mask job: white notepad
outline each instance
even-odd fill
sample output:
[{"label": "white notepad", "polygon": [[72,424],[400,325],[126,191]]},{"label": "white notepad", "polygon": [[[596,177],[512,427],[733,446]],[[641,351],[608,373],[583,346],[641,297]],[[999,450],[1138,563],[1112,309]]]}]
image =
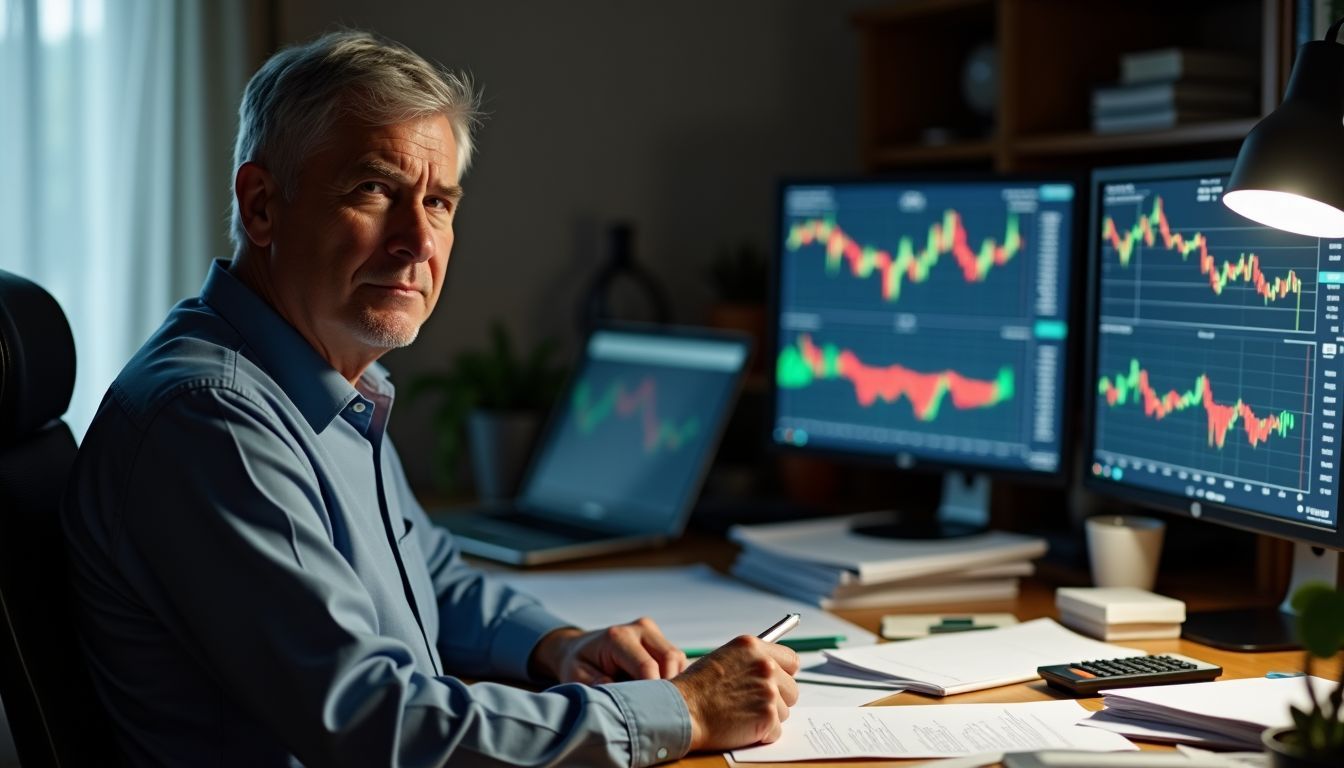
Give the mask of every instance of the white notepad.
[{"label": "white notepad", "polygon": [[827,651],[825,656],[844,664],[884,675],[912,690],[940,696],[1023,682],[1038,678],[1037,667],[1089,660],[1142,656],[1146,652],[1089,639],[1067,629],[1050,619],[1042,618],[1003,628],[942,635],[896,643]]}]

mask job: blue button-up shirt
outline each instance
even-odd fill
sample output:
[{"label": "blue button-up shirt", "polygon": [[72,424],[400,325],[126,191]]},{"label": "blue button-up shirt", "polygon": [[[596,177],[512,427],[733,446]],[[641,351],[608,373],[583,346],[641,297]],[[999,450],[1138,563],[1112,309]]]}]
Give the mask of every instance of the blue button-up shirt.
[{"label": "blue button-up shirt", "polygon": [[516,764],[645,765],[686,753],[690,737],[689,713],[677,689],[666,681],[637,681],[594,687],[564,684],[539,693],[496,683],[465,684],[450,675],[526,679],[529,656],[542,635],[564,624],[527,595],[493,582],[462,562],[450,534],[430,522],[413,496],[386,429],[394,389],[376,364],[352,387],[285,320],[219,263],[213,265],[200,297],[179,304],[111,386],[80,450],[62,518],[72,554],[81,632],[98,692],[115,723],[122,748],[136,765],[199,766],[411,766]]}]

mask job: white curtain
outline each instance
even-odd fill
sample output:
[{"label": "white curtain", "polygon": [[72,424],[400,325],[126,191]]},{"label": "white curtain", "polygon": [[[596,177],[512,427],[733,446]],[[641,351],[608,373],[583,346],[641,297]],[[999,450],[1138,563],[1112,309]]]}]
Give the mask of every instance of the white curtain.
[{"label": "white curtain", "polygon": [[231,146],[238,100],[253,62],[248,40],[256,38],[248,16],[255,3],[201,0],[0,0],[0,267],[32,279],[56,296],[70,321],[77,348],[77,380],[67,420],[81,438],[109,383],[177,300],[197,293],[211,258],[229,256],[226,227],[231,185]]}]

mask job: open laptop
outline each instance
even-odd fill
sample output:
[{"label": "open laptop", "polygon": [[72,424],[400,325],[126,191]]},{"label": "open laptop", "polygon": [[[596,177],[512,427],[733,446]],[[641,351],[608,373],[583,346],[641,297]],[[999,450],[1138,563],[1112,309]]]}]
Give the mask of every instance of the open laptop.
[{"label": "open laptop", "polygon": [[450,529],[463,552],[522,566],[658,545],[681,535],[735,401],[751,347],[747,336],[703,330],[621,327],[599,328],[588,337],[579,362],[536,446],[516,501],[437,516],[436,520]]}]

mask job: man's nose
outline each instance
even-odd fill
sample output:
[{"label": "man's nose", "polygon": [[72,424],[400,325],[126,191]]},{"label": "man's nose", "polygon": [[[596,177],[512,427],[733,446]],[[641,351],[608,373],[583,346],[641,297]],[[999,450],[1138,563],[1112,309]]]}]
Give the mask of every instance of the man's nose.
[{"label": "man's nose", "polygon": [[428,215],[417,199],[395,207],[389,225],[387,248],[389,253],[412,262],[426,261],[434,256],[436,246]]}]

